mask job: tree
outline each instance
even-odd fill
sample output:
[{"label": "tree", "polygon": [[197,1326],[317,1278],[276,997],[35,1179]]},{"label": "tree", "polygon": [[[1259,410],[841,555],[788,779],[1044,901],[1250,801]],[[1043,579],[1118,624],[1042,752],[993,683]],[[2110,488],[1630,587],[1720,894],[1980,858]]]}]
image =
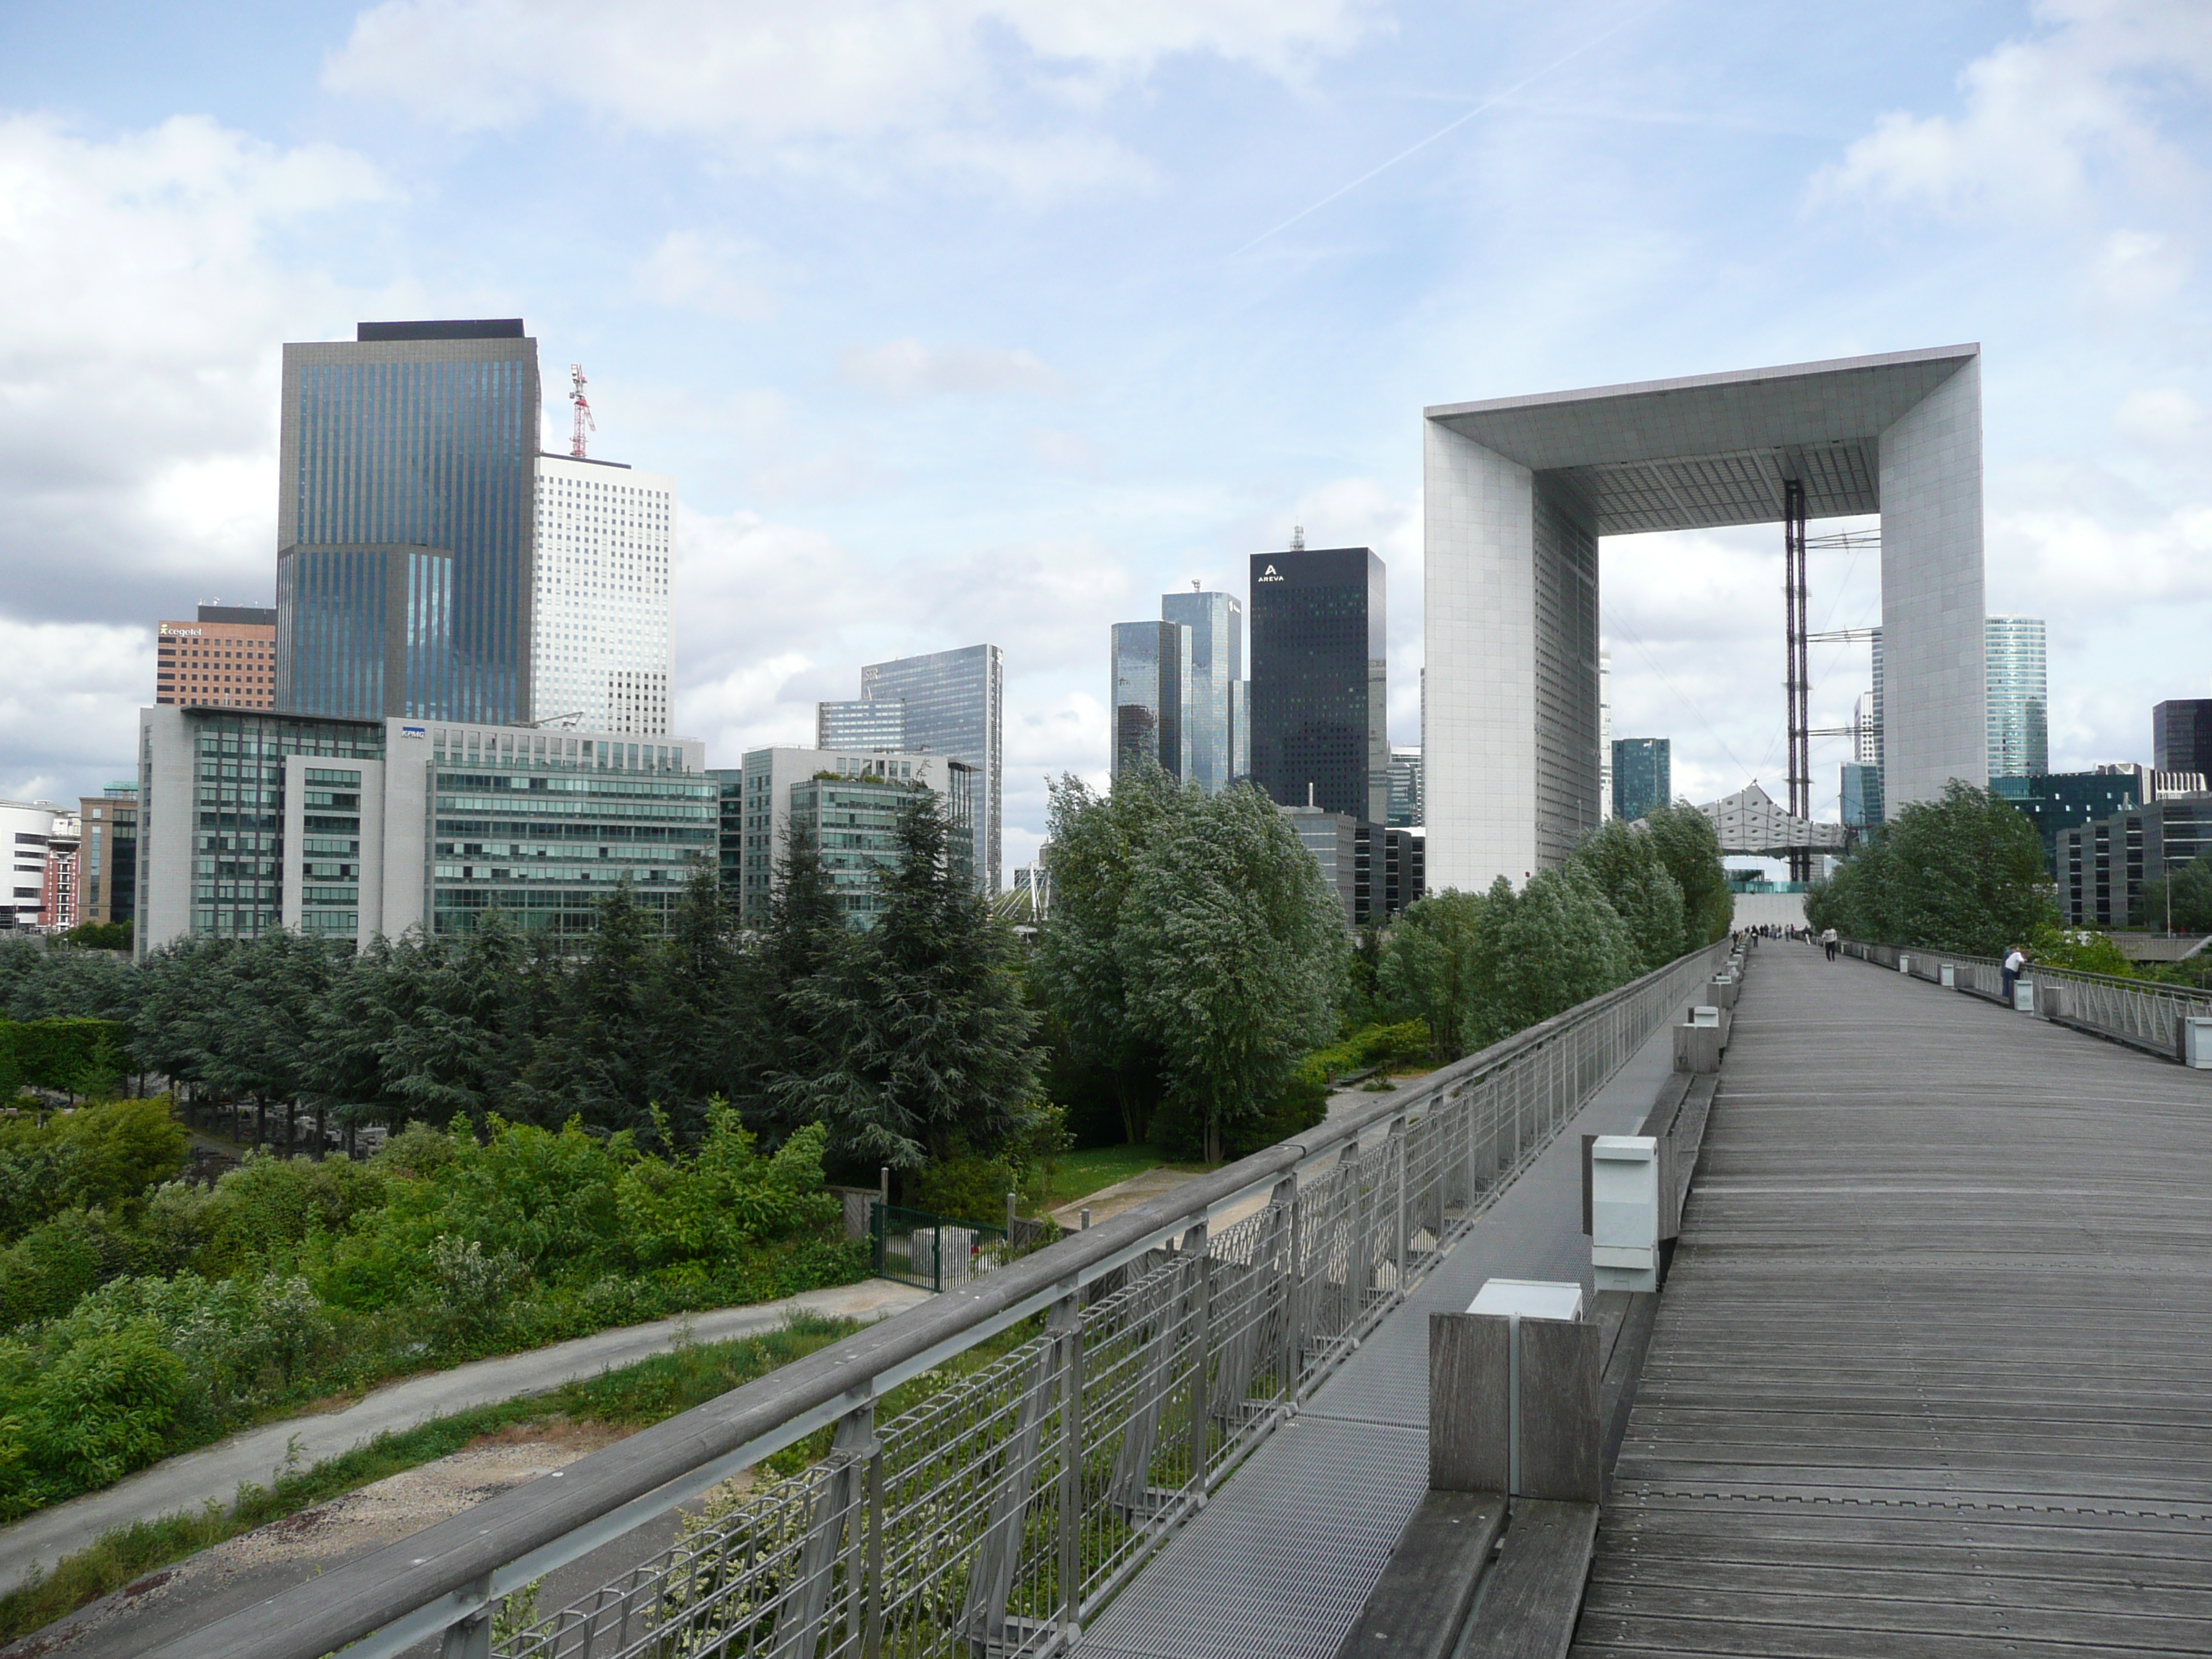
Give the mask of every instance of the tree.
[{"label": "tree", "polygon": [[1637,951],[1637,973],[1652,971],[1685,953],[1687,931],[1683,887],[1668,866],[1666,854],[1674,836],[1686,842],[1672,823],[1663,823],[1656,834],[1646,819],[1633,822],[1615,818],[1588,835],[1573,852],[1571,862],[1586,872],[1628,927]]},{"label": "tree", "polygon": [[1954,780],[1939,801],[1911,803],[1807,897],[1808,921],[1815,928],[1834,927],[1846,938],[1996,957],[2057,922],[2040,836],[2027,818],[1999,796]]},{"label": "tree", "polygon": [[493,907],[459,939],[410,933],[394,945],[380,984],[388,1030],[378,1054],[384,1095],[392,1106],[395,1130],[404,1115],[417,1116],[442,1127],[464,1115],[482,1127],[489,1114],[505,1106],[532,1062],[535,1032],[528,1021],[529,990],[524,972],[531,951],[501,909]]},{"label": "tree", "polygon": [[1656,809],[1641,820],[1666,870],[1682,894],[1683,928],[1680,945],[1671,956],[1683,955],[1727,937],[1733,923],[1734,899],[1721,857],[1717,835],[1711,820],[1693,806],[1674,805]]},{"label": "tree", "polygon": [[672,1042],[684,1039],[664,1024],[658,995],[662,953],[653,918],[637,902],[626,877],[601,904],[584,954],[568,975],[557,1023],[562,1034],[557,1042],[539,1044],[527,1078],[532,1117],[548,1125],[576,1114],[596,1129],[653,1132],[651,1107],[668,1094]]},{"label": "tree", "polygon": [[833,1158],[866,1167],[884,1164],[903,1170],[1022,1138],[1043,1108],[1036,1087],[1041,1057],[1033,1042],[1036,1018],[1024,1006],[1011,963],[1015,948],[1011,933],[951,872],[946,824],[934,793],[919,787],[901,810],[896,831],[900,862],[882,889],[887,903],[870,932],[789,992],[791,1010],[836,1042],[824,1066],[812,1075],[784,1074],[770,1088],[785,1121],[825,1122]]},{"label": "tree", "polygon": [[1388,1018],[1423,1020],[1431,1033],[1436,1059],[1449,1061],[1470,1051],[1465,1026],[1471,1012],[1480,938],[1490,901],[1483,895],[1448,889],[1410,904],[1383,935],[1376,972],[1378,996]]},{"label": "tree", "polygon": [[1161,1053],[1166,1100],[1203,1125],[1204,1158],[1211,1163],[1222,1158],[1224,1131],[1257,1119],[1280,1092],[1299,1057],[1334,1038],[1351,948],[1339,901],[1291,826],[1260,790],[1241,786],[1187,803],[1135,860],[1114,944],[1130,1026]]},{"label": "tree", "polygon": [[2212,933],[2212,859],[2197,857],[2172,871],[2165,877],[2142,884],[2130,920],[2138,927],[2166,932],[2170,920],[2172,930],[2191,933]]},{"label": "tree", "polygon": [[1124,959],[1117,945],[1132,889],[1150,848],[1176,836],[1203,796],[1179,788],[1156,764],[1125,768],[1103,799],[1072,774],[1048,786],[1053,902],[1030,965],[1031,984],[1060,1023],[1073,1059],[1084,1066],[1111,1076],[1126,1136],[1132,1144],[1145,1140],[1164,1085],[1165,1055],[1151,1027],[1132,1007]]},{"label": "tree", "polygon": [[824,1073],[835,1060],[841,1038],[799,990],[833,979],[858,946],[810,827],[794,817],[787,825],[765,928],[744,962],[738,992],[739,1015],[752,1059],[745,1074],[762,1103],[752,1113],[771,1141],[794,1133],[807,1121],[803,1103],[793,1118],[778,1103],[805,1100],[796,1085]]}]

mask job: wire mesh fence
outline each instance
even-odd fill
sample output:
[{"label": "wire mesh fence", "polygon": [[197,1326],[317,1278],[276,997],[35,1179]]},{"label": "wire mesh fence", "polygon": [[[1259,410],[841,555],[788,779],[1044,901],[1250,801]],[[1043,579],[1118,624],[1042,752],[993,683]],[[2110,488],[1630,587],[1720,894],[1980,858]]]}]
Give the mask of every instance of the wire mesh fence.
[{"label": "wire mesh fence", "polygon": [[[1393,1113],[1326,1149],[1335,1154],[1257,1189],[1249,1212],[1213,1224],[1199,1207],[1158,1245],[1050,1304],[1009,1351],[880,1424],[872,1401],[839,1419],[828,1455],[801,1473],[745,1491],[721,1488],[672,1547],[496,1644],[502,1659],[685,1659],[694,1656],[756,1656],[762,1659],[1024,1659],[1060,1653],[1166,1535],[1411,1287],[1651,1033],[1674,1017],[1719,957],[1703,951],[1561,1020],[1491,1065],[1453,1067]],[[939,1279],[957,1263],[988,1271],[990,1228],[953,1238],[886,1208],[878,1237],[887,1257]]]},{"label": "wire mesh fence", "polygon": [[[2132,1046],[2172,1058],[2181,1058],[2184,1020],[2212,1018],[2212,992],[2087,973],[2030,963],[2021,976],[2038,988],[2038,1011]],[[2002,962],[1990,957],[1847,940],[1843,953],[1887,969],[1899,969],[1917,979],[1941,984],[1948,969],[1953,988],[2001,1000],[2005,994]]]}]

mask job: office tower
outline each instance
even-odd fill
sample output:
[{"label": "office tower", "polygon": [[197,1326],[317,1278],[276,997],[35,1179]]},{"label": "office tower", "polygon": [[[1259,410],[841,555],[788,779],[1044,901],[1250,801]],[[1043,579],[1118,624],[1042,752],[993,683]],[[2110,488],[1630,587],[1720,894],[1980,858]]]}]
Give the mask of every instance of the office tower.
[{"label": "office tower", "polygon": [[978,772],[941,753],[839,752],[774,746],[746,752],[738,777],[740,866],[734,889],[739,917],[746,927],[763,927],[769,921],[780,865],[794,822],[806,830],[822,860],[839,908],[851,926],[863,931],[872,927],[884,906],[884,885],[899,866],[897,822],[901,809],[920,790],[938,793],[949,826],[948,854],[956,879],[973,884],[973,822]]},{"label": "office tower", "polygon": [[2055,872],[2060,908],[2069,926],[2165,930],[2167,920],[2164,908],[2154,910],[2145,902],[2144,886],[2164,881],[2197,859],[2212,853],[2212,797],[2199,790],[2136,804],[2112,816],[2061,829],[2056,832]]},{"label": "office tower", "polygon": [[1111,775],[1115,777],[1149,757],[1176,781],[1193,781],[1193,716],[1192,629],[1182,623],[1147,621],[1112,624],[1110,653]]},{"label": "office tower", "polygon": [[536,604],[533,635],[532,720],[542,724],[558,720],[599,731],[662,738],[670,731],[672,673],[671,556],[677,493],[675,478],[617,463],[542,453],[535,459]]},{"label": "office tower", "polygon": [[135,914],[138,820],[136,780],[107,784],[101,797],[81,798],[79,817],[81,830],[81,915],[85,922],[131,922]]},{"label": "office tower", "polygon": [[1666,738],[1627,738],[1613,740],[1612,752],[1614,816],[1630,821],[1644,817],[1653,809],[1672,804],[1671,763],[1671,741]]},{"label": "office tower", "polygon": [[12,854],[10,896],[0,903],[0,927],[35,927],[45,907],[48,875],[48,848],[59,824],[68,820],[67,810],[54,803],[0,800],[0,844]]},{"label": "office tower", "polygon": [[817,702],[817,749],[827,750],[899,750],[906,749],[904,702],[896,697],[873,702],[863,700]]},{"label": "office tower", "polygon": [[2164,701],[2154,708],[2154,769],[2160,772],[2195,773],[2212,779],[2212,698]]},{"label": "office tower", "polygon": [[518,319],[359,324],[356,341],[285,344],[279,462],[276,708],[305,715],[362,720],[410,718],[510,724],[533,717],[534,503],[540,392],[536,344]]},{"label": "office tower", "polygon": [[1840,818],[1844,826],[1863,830],[1876,828],[1883,822],[1880,769],[1869,761],[1856,760],[1842,764],[1839,781]]},{"label": "office tower", "polygon": [[1190,698],[1190,766],[1185,776],[1209,793],[1217,793],[1249,771],[1244,728],[1249,718],[1243,666],[1244,606],[1234,594],[1194,590],[1163,595],[1161,615],[1165,623],[1186,624],[1189,631]]},{"label": "office tower", "polygon": [[1417,747],[1392,749],[1389,763],[1388,825],[1394,828],[1418,827],[1425,823],[1421,750]]},{"label": "office tower", "polygon": [[1387,732],[1386,567],[1370,548],[1295,550],[1251,556],[1251,776],[1280,805],[1312,806],[1371,824],[1387,820],[1389,755]]},{"label": "office tower", "polygon": [[2020,616],[1994,616],[1985,618],[1985,702],[1988,732],[1988,772],[1990,778],[2036,776],[2048,772],[2047,687],[2044,620]]},{"label": "office tower", "polygon": [[[320,719],[283,712],[155,708],[141,712],[141,855],[136,949],[142,953],[181,936],[252,938],[281,928],[362,945],[415,928],[441,936],[467,933],[495,904],[520,929],[569,936],[594,929],[605,899],[626,880],[635,902],[663,925],[679,901],[695,860],[715,858],[717,782],[703,774],[703,746],[696,741],[639,742],[620,734],[495,725]],[[200,757],[222,756],[222,776],[206,776]]]},{"label": "office tower", "polygon": [[1600,779],[1599,799],[1601,823],[1613,817],[1612,781],[1612,715],[1610,698],[1610,678],[1611,659],[1609,652],[1601,652],[1599,657],[1599,750]]},{"label": "office tower", "polygon": [[38,919],[40,927],[62,933],[77,927],[81,919],[81,822],[76,816],[64,813],[56,817],[46,847],[46,866]]},{"label": "office tower", "polygon": [[157,623],[157,671],[155,703],[193,707],[271,708],[275,702],[276,617],[275,609],[201,605],[192,622],[164,620]]},{"label": "office tower", "polygon": [[1004,683],[1003,652],[997,646],[981,645],[863,666],[860,700],[872,702],[900,702],[904,704],[904,747],[908,750],[946,755],[976,769],[977,794],[974,813],[975,875],[980,891],[994,895],[1000,888],[1003,781]]}]

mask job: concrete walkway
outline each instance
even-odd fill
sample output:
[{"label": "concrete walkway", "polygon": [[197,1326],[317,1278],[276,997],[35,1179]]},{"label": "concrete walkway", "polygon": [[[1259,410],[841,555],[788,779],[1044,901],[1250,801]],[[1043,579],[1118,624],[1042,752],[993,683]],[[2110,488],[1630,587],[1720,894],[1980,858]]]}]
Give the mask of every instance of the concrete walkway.
[{"label": "concrete walkway", "polygon": [[303,1472],[390,1432],[404,1431],[459,1411],[545,1392],[669,1351],[686,1331],[702,1343],[726,1340],[774,1328],[793,1310],[863,1320],[880,1318],[929,1298],[929,1291],[873,1279],[858,1285],[809,1292],[776,1302],[711,1311],[611,1330],[520,1354],[477,1362],[382,1388],[343,1409],[266,1425],[149,1468],[112,1486],[36,1513],[0,1530],[0,1591],[13,1589],[35,1568],[50,1571],[58,1559],[85,1548],[110,1529],[232,1500],[242,1483],[267,1484],[290,1468]]}]

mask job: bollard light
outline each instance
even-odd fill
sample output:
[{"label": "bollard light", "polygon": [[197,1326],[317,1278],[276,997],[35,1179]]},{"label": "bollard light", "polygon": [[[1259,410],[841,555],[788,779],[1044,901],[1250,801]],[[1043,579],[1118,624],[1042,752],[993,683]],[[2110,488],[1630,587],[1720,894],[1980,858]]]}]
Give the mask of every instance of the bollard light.
[{"label": "bollard light", "polygon": [[1659,1208],[1657,1140],[1651,1136],[1596,1136],[1591,1146],[1591,1232],[1594,1279],[1597,1289],[1655,1292],[1658,1287]]}]

